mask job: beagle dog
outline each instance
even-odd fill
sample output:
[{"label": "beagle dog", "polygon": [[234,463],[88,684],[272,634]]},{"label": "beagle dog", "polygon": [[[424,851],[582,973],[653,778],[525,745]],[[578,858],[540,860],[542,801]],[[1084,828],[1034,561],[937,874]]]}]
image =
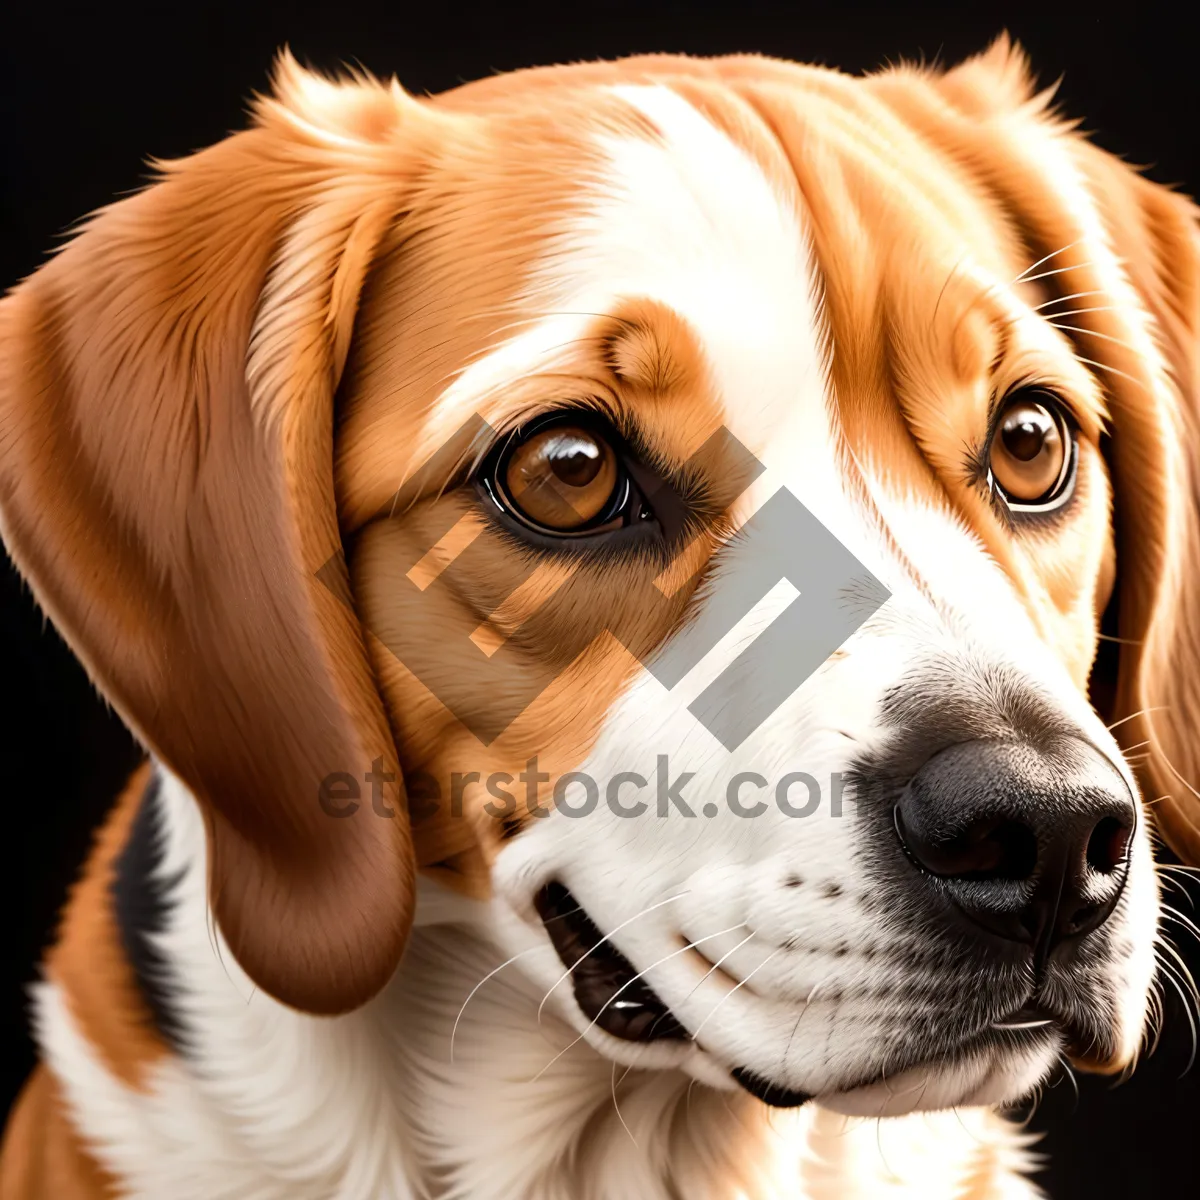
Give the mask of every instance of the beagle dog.
[{"label": "beagle dog", "polygon": [[[283,57],[248,129],[159,171],[156,183],[102,210],[0,305],[0,533],[33,594],[148,754],[99,836],[32,999],[41,1063],[10,1116],[0,1166],[2,1200],[572,1200],[1032,1196],[1030,1136],[1006,1113],[1064,1065],[1128,1072],[1155,1022],[1160,901],[1151,849],[1156,830],[1184,858],[1200,861],[1200,510],[1197,506],[1200,248],[1194,207],[1087,142],[1034,88],[1022,53],[1005,39],[952,70],[902,65],[865,78],[758,57],[652,57],[515,72],[424,99],[364,75],[331,82]],[[758,554],[769,509],[785,558]]]}]

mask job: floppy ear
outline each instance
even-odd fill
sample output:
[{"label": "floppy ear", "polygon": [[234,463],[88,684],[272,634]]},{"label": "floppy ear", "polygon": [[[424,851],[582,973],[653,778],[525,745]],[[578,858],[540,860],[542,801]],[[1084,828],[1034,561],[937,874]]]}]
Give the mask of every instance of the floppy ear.
[{"label": "floppy ear", "polygon": [[[411,922],[414,882],[411,840],[392,740],[348,595],[333,488],[333,404],[363,279],[377,242],[397,217],[426,109],[395,87],[364,81],[339,86],[305,73],[285,56],[277,72],[275,98],[257,102],[254,127],[188,159],[163,165],[158,183],[99,212],[63,250],[0,303],[0,535],[38,600],[114,707],[154,754],[190,788],[204,809],[209,838],[211,903],[223,935],[247,975],[278,1000],[313,1013],[334,1013],[359,1005],[380,988],[397,966]],[[379,819],[366,804],[346,820],[328,817],[318,800],[323,779],[342,771],[361,779],[376,763],[388,776],[382,795],[396,819]],[[332,559],[343,596],[315,576]]]},{"label": "floppy ear", "polygon": [[1184,859],[1200,865],[1200,230],[1193,202],[1147,180],[1111,156],[1081,142],[1077,154],[1118,258],[1151,318],[1149,332],[1161,356],[1159,378],[1135,387],[1118,376],[1120,403],[1113,405],[1114,517],[1118,534],[1118,599],[1122,639],[1115,719],[1125,723],[1116,730],[1135,762],[1145,752],[1140,774],[1159,827],[1170,847]]}]

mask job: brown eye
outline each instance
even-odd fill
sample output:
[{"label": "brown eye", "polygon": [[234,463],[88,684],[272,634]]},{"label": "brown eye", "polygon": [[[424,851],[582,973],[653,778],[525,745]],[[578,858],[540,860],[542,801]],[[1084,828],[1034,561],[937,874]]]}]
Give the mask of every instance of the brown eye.
[{"label": "brown eye", "polygon": [[1064,497],[1068,492],[1074,457],[1070,431],[1056,401],[1046,392],[1024,391],[1011,396],[1002,410],[990,447],[989,466],[992,480],[1012,508],[1043,508]]},{"label": "brown eye", "polygon": [[611,508],[620,480],[617,457],[611,444],[597,433],[577,425],[557,425],[534,433],[514,447],[504,460],[498,481],[504,493],[521,514],[534,524],[555,532],[571,532],[590,525]]}]

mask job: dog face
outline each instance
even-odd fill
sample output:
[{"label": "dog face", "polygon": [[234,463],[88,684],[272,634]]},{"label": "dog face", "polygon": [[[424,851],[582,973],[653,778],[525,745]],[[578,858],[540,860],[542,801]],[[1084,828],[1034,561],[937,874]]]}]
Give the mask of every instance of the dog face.
[{"label": "dog face", "polygon": [[[587,1040],[618,1062],[668,1066],[787,1105],[808,1098],[869,1115],[1018,1098],[1063,1054],[1102,1070],[1130,1064],[1145,1026],[1158,913],[1146,800],[1178,849],[1195,856],[1189,685],[1164,669],[1192,647],[1186,556],[1196,535],[1190,480],[1197,306],[1195,233],[1189,208],[1077,139],[1030,96],[1020,59],[1004,45],[944,76],[901,70],[866,80],[760,60],[644,60],[491,79],[425,104],[373,83],[328,85],[286,64],[255,129],[176,166],[148,192],[113,207],[4,304],[0,508],[6,545],[112,703],[206,808],[215,913],[234,954],[260,986],[294,1006],[330,1013],[362,1003],[395,969],[411,919],[415,864],[438,883],[489,901],[493,933]],[[811,569],[789,592],[753,532],[784,496],[854,557],[855,573],[832,583]],[[832,612],[851,632],[756,723],[765,684],[758,644],[784,656]],[[1119,631],[1119,673],[1095,666],[1104,613]],[[751,597],[744,621],[720,624],[730,594]],[[1140,787],[1118,742],[1145,755]]]}]

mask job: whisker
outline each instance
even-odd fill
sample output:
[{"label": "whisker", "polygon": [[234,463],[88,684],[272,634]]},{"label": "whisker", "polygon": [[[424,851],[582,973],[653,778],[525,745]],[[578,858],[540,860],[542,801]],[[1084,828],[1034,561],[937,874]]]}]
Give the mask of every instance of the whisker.
[{"label": "whisker", "polygon": [[955,264],[947,276],[938,295],[930,324],[935,326],[939,308],[946,291],[955,275],[964,261],[966,256],[963,254]]},{"label": "whisker", "polygon": [[1106,726],[1107,730],[1110,732],[1125,723],[1138,717],[1157,711],[1165,711],[1167,706],[1150,706],[1138,710]]},{"label": "whisker", "polygon": [[1086,239],[1080,238],[1043,257],[1032,264],[1013,280],[1011,285],[1026,280],[1029,272],[1035,270],[1042,265],[1071,249],[1083,243]]},{"label": "whisker", "polygon": [[1181,982],[1186,982],[1190,994],[1200,1010],[1200,992],[1188,966],[1176,949],[1164,938],[1159,938],[1159,946],[1168,952],[1178,965]]},{"label": "whisker", "polygon": [[1200,794],[1192,784],[1186,779],[1182,775],[1174,766],[1160,746],[1156,748],[1159,756],[1175,776],[1192,794],[1195,798],[1200,799]]},{"label": "whisker", "polygon": [[1076,332],[1102,339],[1121,347],[1135,354],[1140,353],[1132,344],[1126,341],[1098,331],[1072,325],[1062,324],[1051,320],[1047,322],[1053,327],[1063,331]]},{"label": "whisker", "polygon": [[1086,357],[1076,354],[1076,360],[1096,368],[1107,371],[1123,378],[1146,390],[1144,381],[1137,378],[1119,369]]},{"label": "whisker", "polygon": [[1187,875],[1184,875],[1184,881],[1173,878],[1173,869],[1170,864],[1159,864],[1155,865],[1161,882],[1173,889],[1186,899],[1192,911],[1196,911],[1195,900],[1191,889],[1186,885]]},{"label": "whisker", "polygon": [[1043,318],[1049,322],[1052,318],[1062,318],[1089,313],[1119,311],[1119,305],[1097,305],[1043,314]]},{"label": "whisker", "polygon": [[1162,914],[1164,918],[1179,925],[1200,943],[1200,927],[1184,914],[1179,912],[1164,902],[1162,906]]},{"label": "whisker", "polygon": [[[805,1016],[822,987],[838,974],[836,968],[820,979],[809,992],[797,1017],[791,1032],[781,1061],[785,1067],[801,1020]],[[850,975],[846,985],[857,984],[863,975],[863,971],[856,971]]]},{"label": "whisker", "polygon": [[739,942],[712,964],[709,970],[684,998],[684,1003],[709,979],[718,968],[741,947],[751,940],[755,936],[753,932]]},{"label": "whisker", "polygon": [[1161,983],[1156,975],[1152,982],[1148,999],[1148,1015],[1147,1028],[1143,1035],[1143,1041],[1135,1058],[1135,1064],[1140,1058],[1144,1046],[1147,1058],[1155,1053],[1159,1044],[1165,1015]]},{"label": "whisker", "polygon": [[1182,864],[1160,864],[1159,869],[1165,871],[1178,872],[1191,875],[1200,875],[1200,868],[1198,868]]},{"label": "whisker", "polygon": [[778,948],[765,958],[762,963],[736,984],[726,995],[721,998],[701,1023],[697,1029],[691,1036],[691,1040],[695,1042],[703,1028],[717,1011],[731,998],[733,994],[747,983],[775,957],[782,952],[782,948]]},{"label": "whisker", "polygon": [[529,1082],[535,1082],[560,1059],[582,1040],[597,1024],[601,1016],[617,998],[635,982],[663,963],[686,953],[702,943],[744,927],[744,922],[691,942],[656,961],[621,985],[605,1003],[583,1032],[579,1033],[569,1044],[561,1049]]},{"label": "whisker", "polygon": [[1080,1101],[1080,1094],[1077,1079],[1073,1070],[1068,1060],[1061,1053],[1056,1055],[1064,1070],[1065,1075],[1070,1082],[1074,1092],[1076,1109]]},{"label": "whisker", "polygon": [[[614,1109],[621,1125],[630,1138],[636,1149],[640,1149],[637,1142],[622,1115],[619,1106],[617,1098],[617,1092],[618,1082],[616,1078],[616,1071],[617,1063],[614,1059],[612,1066],[612,1087],[611,1087]],[[628,1073],[628,1067],[626,1073]]]},{"label": "whisker", "polygon": [[1195,1062],[1197,1050],[1197,1026],[1183,989],[1165,963],[1160,960],[1160,965],[1163,969],[1163,976],[1177,992],[1183,1005],[1184,1011],[1191,1033],[1192,1047],[1188,1062],[1180,1077],[1181,1079],[1188,1074]]},{"label": "whisker", "polygon": [[1106,291],[1102,289],[1091,289],[1052,298],[1034,307],[1032,311],[1036,312],[1056,304],[1065,302],[1069,300],[1098,295],[1107,295]]},{"label": "whisker", "polygon": [[1094,262],[1086,262],[1066,267],[1059,268],[1039,273],[1037,275],[1021,277],[1017,282],[1023,282],[1027,283],[1077,270],[1081,270],[1090,267],[1100,265]]},{"label": "whisker", "polygon": [[483,977],[472,989],[464,1001],[458,1013],[453,1026],[450,1042],[450,1063],[454,1063],[455,1040],[458,1028],[464,1013],[471,1000],[485,984],[506,967],[521,958],[544,947],[538,945],[526,949],[511,957]]}]

